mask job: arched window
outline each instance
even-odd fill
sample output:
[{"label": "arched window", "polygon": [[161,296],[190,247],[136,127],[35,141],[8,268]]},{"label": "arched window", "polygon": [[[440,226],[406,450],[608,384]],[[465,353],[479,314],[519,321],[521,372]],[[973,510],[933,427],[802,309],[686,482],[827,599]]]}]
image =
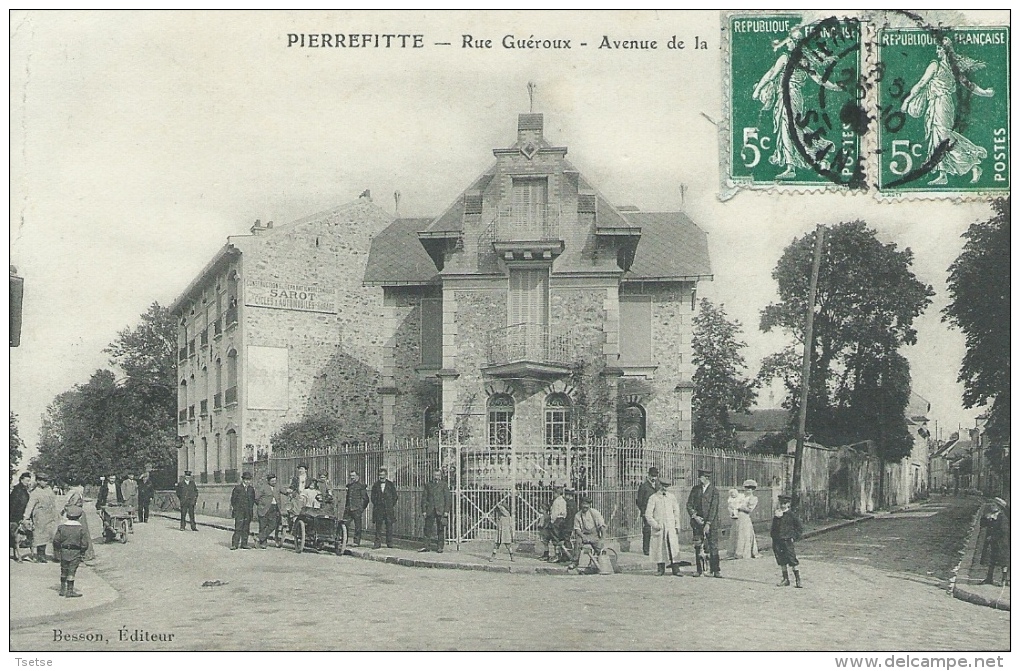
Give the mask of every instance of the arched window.
[{"label": "arched window", "polygon": [[626,440],[640,440],[645,438],[646,432],[646,414],[644,408],[640,405],[635,403],[625,406],[620,412],[618,418],[618,434],[621,439]]},{"label": "arched window", "polygon": [[571,403],[569,397],[562,393],[554,393],[547,397],[545,405],[545,437],[546,445],[556,446],[569,444],[570,436],[571,410]]},{"label": "arched window", "polygon": [[178,405],[179,412],[186,412],[188,404],[188,394],[187,381],[186,379],[182,379],[179,386]]},{"label": "arched window", "polygon": [[237,482],[237,467],[239,463],[238,456],[238,441],[236,431],[230,428],[227,432],[227,461],[225,471],[225,478],[227,482]]},{"label": "arched window", "polygon": [[237,389],[238,379],[237,354],[236,350],[232,349],[227,354],[227,378],[224,402],[226,406],[237,402]]},{"label": "arched window", "polygon": [[207,482],[208,478],[208,443],[207,438],[203,437],[201,439],[201,451],[199,460],[200,476],[200,482]]},{"label": "arched window", "polygon": [[512,425],[515,406],[513,398],[507,394],[497,394],[489,398],[488,405],[488,443],[490,447],[503,447],[512,445]]}]

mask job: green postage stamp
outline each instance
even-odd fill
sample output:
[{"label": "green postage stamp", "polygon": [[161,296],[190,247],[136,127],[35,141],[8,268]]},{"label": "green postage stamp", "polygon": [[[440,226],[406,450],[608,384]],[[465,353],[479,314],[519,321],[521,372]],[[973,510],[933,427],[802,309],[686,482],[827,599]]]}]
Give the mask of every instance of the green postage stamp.
[{"label": "green postage stamp", "polygon": [[878,33],[878,146],[878,187],[882,193],[919,192],[1009,192],[1009,27],[962,27],[958,28],[882,28]]},{"label": "green postage stamp", "polygon": [[868,116],[863,107],[861,22],[855,18],[829,18],[804,24],[802,14],[766,13],[728,17],[729,53],[729,181],[735,185],[774,187],[784,185],[857,189],[866,187],[861,141],[868,127]]}]

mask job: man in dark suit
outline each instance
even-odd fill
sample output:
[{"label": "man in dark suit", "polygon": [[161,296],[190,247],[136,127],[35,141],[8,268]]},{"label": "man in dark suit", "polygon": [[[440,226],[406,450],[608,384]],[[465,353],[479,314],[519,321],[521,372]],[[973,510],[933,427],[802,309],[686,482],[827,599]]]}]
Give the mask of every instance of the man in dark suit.
[{"label": "man in dark suit", "polygon": [[395,505],[398,497],[395,484],[387,479],[388,473],[386,468],[379,468],[377,483],[373,484],[370,497],[373,508],[373,518],[375,526],[375,538],[373,547],[377,549],[381,547],[380,539],[383,527],[385,524],[386,541],[387,547],[392,548],[392,524],[395,518]]},{"label": "man in dark suit", "polygon": [[151,481],[150,475],[146,472],[140,476],[138,484],[138,514],[139,522],[148,523],[150,504],[155,491]]},{"label": "man in dark suit", "polygon": [[252,485],[252,474],[245,471],[242,475],[242,482],[233,488],[231,496],[231,511],[234,522],[234,531],[231,541],[231,550],[242,549],[248,549],[248,543],[256,498],[254,489]]},{"label": "man in dark suit", "polygon": [[20,550],[18,546],[18,531],[24,519],[24,515],[29,501],[32,481],[32,474],[24,471],[20,476],[18,484],[13,487],[10,493],[9,502],[10,545],[14,561],[21,559]]},{"label": "man in dark suit", "polygon": [[281,495],[277,486],[277,476],[273,473],[266,475],[266,480],[260,483],[255,491],[255,499],[256,511],[259,522],[259,532],[256,547],[260,549],[266,549],[267,540],[272,534],[275,538],[277,547],[282,547],[282,542],[279,531],[281,516],[279,503]]},{"label": "man in dark suit", "polygon": [[699,481],[692,488],[687,501],[687,511],[690,516],[697,564],[695,576],[701,576],[705,569],[702,548],[708,556],[712,577],[721,578],[719,554],[716,539],[716,524],[718,516],[719,495],[711,480],[712,471],[708,470],[698,470]]},{"label": "man in dark suit", "polygon": [[98,510],[107,505],[118,505],[124,502],[121,490],[121,485],[114,474],[111,474],[102,479],[97,497],[96,508]]},{"label": "man in dark suit", "polygon": [[431,480],[424,485],[422,496],[422,513],[425,519],[424,531],[426,546],[419,551],[426,552],[431,549],[430,535],[435,533],[436,543],[436,551],[442,554],[444,550],[446,530],[453,505],[451,492],[441,469],[436,469]]},{"label": "man in dark suit", "polygon": [[180,530],[185,530],[185,526],[186,516],[190,516],[191,531],[197,531],[195,519],[195,509],[198,497],[198,491],[197,486],[193,479],[191,471],[185,471],[182,480],[176,485],[176,492],[180,505],[181,514],[180,525]]},{"label": "man in dark suit", "polygon": [[344,517],[352,521],[354,532],[354,546],[360,546],[362,534],[364,513],[370,501],[367,486],[359,480],[359,474],[352,470],[349,474],[349,482],[347,486]]},{"label": "man in dark suit", "polygon": [[655,494],[658,489],[658,479],[659,473],[657,467],[653,466],[649,468],[647,477],[640,486],[637,493],[636,502],[641,520],[642,524],[642,550],[644,555],[649,556],[651,535],[651,526],[649,525],[645,515],[649,499]]}]

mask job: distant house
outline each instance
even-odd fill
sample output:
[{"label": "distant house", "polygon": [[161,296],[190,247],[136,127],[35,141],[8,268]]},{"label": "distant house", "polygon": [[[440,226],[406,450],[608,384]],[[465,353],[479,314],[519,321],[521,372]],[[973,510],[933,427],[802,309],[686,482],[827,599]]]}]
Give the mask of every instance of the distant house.
[{"label": "distant house", "polygon": [[735,427],[738,444],[746,449],[754,444],[757,440],[769,433],[784,433],[790,426],[790,411],[780,408],[753,410],[747,413],[739,413],[731,416],[730,420]]}]

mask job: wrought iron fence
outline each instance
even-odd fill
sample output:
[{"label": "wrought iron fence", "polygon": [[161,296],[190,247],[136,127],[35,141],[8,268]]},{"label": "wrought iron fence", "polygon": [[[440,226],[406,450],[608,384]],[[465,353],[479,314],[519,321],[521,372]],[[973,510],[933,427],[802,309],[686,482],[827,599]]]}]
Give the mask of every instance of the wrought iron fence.
[{"label": "wrought iron fence", "polygon": [[[655,465],[683,506],[699,469],[713,470],[713,480],[720,492],[720,522],[725,524],[727,489],[740,487],[749,478],[757,480],[759,504],[752,517],[757,523],[771,520],[775,492],[783,487],[785,468],[782,458],[721,450],[698,450],[682,444],[607,441],[568,446],[530,446],[497,448],[452,444],[429,440],[387,445],[356,443],[328,449],[308,449],[299,454],[275,455],[255,466],[256,472],[274,471],[286,483],[302,463],[315,475],[325,471],[333,484],[334,496],[344,501],[348,473],[355,470],[368,486],[377,479],[378,469],[384,465],[399,494],[394,532],[398,536],[416,538],[424,534],[419,502],[424,484],[435,469],[441,468],[453,494],[454,508],[449,529],[450,541],[493,538],[496,529],[494,511],[502,503],[512,515],[518,540],[539,538],[543,508],[552,502],[556,485],[569,485],[592,499],[594,507],[604,514],[611,536],[622,540],[640,536],[640,514],[636,505],[637,491],[649,468]],[[686,530],[688,522],[683,519],[681,528]]]}]

